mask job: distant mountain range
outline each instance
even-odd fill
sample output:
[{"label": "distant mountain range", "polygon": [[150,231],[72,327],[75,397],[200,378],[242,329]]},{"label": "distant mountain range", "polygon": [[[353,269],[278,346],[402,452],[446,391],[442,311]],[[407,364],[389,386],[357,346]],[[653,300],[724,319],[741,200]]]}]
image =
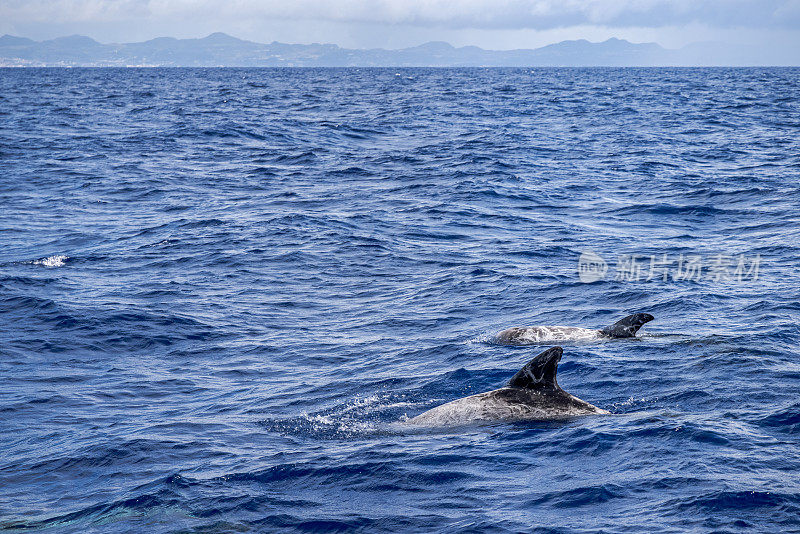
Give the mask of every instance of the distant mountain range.
[{"label": "distant mountain range", "polygon": [[655,43],[634,43],[614,38],[598,43],[581,40],[565,41],[535,49],[487,50],[473,46],[456,48],[444,42],[430,42],[419,46],[397,50],[377,49],[347,49],[331,44],[287,44],[276,42],[264,44],[239,39],[223,33],[215,33],[200,39],[179,39],[163,37],[137,43],[115,44],[102,44],[88,37],[76,35],[38,42],[25,38],[6,35],[0,37],[0,66],[171,66],[314,67],[381,66],[403,67],[426,66],[448,67],[471,66],[507,66],[512,67],[547,66],[737,66],[760,65],[800,65],[800,53],[790,50],[772,51],[769,61],[764,62],[764,55],[742,46],[736,48],[719,43],[696,43],[677,50],[666,49]]}]

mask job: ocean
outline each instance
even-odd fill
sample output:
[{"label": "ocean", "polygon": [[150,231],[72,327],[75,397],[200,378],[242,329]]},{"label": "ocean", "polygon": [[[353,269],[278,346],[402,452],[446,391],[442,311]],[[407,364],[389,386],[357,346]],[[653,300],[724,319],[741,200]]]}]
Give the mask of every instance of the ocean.
[{"label": "ocean", "polygon": [[[549,532],[800,532],[800,68],[271,69],[55,69],[0,69],[0,532]],[[555,343],[506,347],[493,336],[510,326],[561,325],[600,328],[638,310],[655,316],[634,339],[566,341],[557,381],[568,392],[612,413],[550,421],[500,422],[441,428],[411,428],[404,420],[450,400],[500,387],[532,357]]]}]

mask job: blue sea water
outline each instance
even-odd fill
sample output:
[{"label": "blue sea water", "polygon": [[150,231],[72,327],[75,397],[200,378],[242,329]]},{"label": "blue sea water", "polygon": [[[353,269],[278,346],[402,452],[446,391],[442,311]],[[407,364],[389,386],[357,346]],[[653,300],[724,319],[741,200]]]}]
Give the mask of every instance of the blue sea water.
[{"label": "blue sea water", "polygon": [[[800,532],[800,69],[737,69],[1,69],[0,84],[0,530],[10,532],[258,532],[262,531],[465,532]],[[402,421],[448,400],[499,387],[544,346],[509,347],[493,343],[491,335],[509,326],[547,324],[601,327],[638,310],[655,315],[637,339],[565,343],[558,381],[569,392],[611,412],[609,416],[412,430]],[[580,281],[578,257],[591,251],[608,266],[591,284]]]}]

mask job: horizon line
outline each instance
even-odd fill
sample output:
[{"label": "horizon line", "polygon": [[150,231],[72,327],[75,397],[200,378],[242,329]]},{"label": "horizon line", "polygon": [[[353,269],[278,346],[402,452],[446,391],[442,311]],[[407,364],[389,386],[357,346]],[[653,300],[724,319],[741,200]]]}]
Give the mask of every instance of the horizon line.
[{"label": "horizon line", "polygon": [[568,39],[548,43],[538,47],[507,48],[497,49],[485,48],[475,45],[455,46],[445,40],[434,40],[426,41],[416,45],[399,48],[371,47],[345,47],[337,43],[325,42],[288,42],[274,40],[270,42],[255,41],[238,37],[225,32],[217,31],[201,37],[175,37],[167,35],[163,35],[144,40],[107,42],[100,41],[88,35],[75,33],[46,39],[37,40],[30,37],[5,33],[0,38],[8,37],[27,40],[37,43],[41,43],[76,37],[86,38],[102,45],[115,45],[140,44],[162,39],[168,39],[178,41],[201,41],[216,36],[222,36],[243,42],[263,45],[280,44],[308,46],[333,46],[347,50],[379,50],[396,51],[412,49],[431,44],[443,44],[455,50],[467,48],[473,48],[493,52],[536,50],[553,45],[572,42],[585,42],[591,44],[600,44],[617,41],[635,45],[656,45],[667,51],[676,51],[689,46],[709,43],[726,44],[722,41],[696,41],[677,48],[667,48],[655,41],[635,42],[623,38],[613,37],[600,41],[592,41],[586,38]]}]

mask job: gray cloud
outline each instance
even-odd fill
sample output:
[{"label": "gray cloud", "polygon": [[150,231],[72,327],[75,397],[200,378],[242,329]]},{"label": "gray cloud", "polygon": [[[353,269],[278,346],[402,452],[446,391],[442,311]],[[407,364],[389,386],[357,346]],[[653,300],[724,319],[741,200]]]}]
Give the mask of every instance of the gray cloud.
[{"label": "gray cloud", "polygon": [[17,24],[36,23],[108,23],[128,21],[135,24],[154,20],[181,23],[203,19],[229,20],[236,17],[254,20],[304,20],[461,29],[522,29],[543,30],[583,25],[613,28],[655,28],[699,23],[712,28],[770,28],[797,29],[800,25],[800,0],[420,0],[231,0],[227,2],[204,0],[0,0],[0,18]]}]

